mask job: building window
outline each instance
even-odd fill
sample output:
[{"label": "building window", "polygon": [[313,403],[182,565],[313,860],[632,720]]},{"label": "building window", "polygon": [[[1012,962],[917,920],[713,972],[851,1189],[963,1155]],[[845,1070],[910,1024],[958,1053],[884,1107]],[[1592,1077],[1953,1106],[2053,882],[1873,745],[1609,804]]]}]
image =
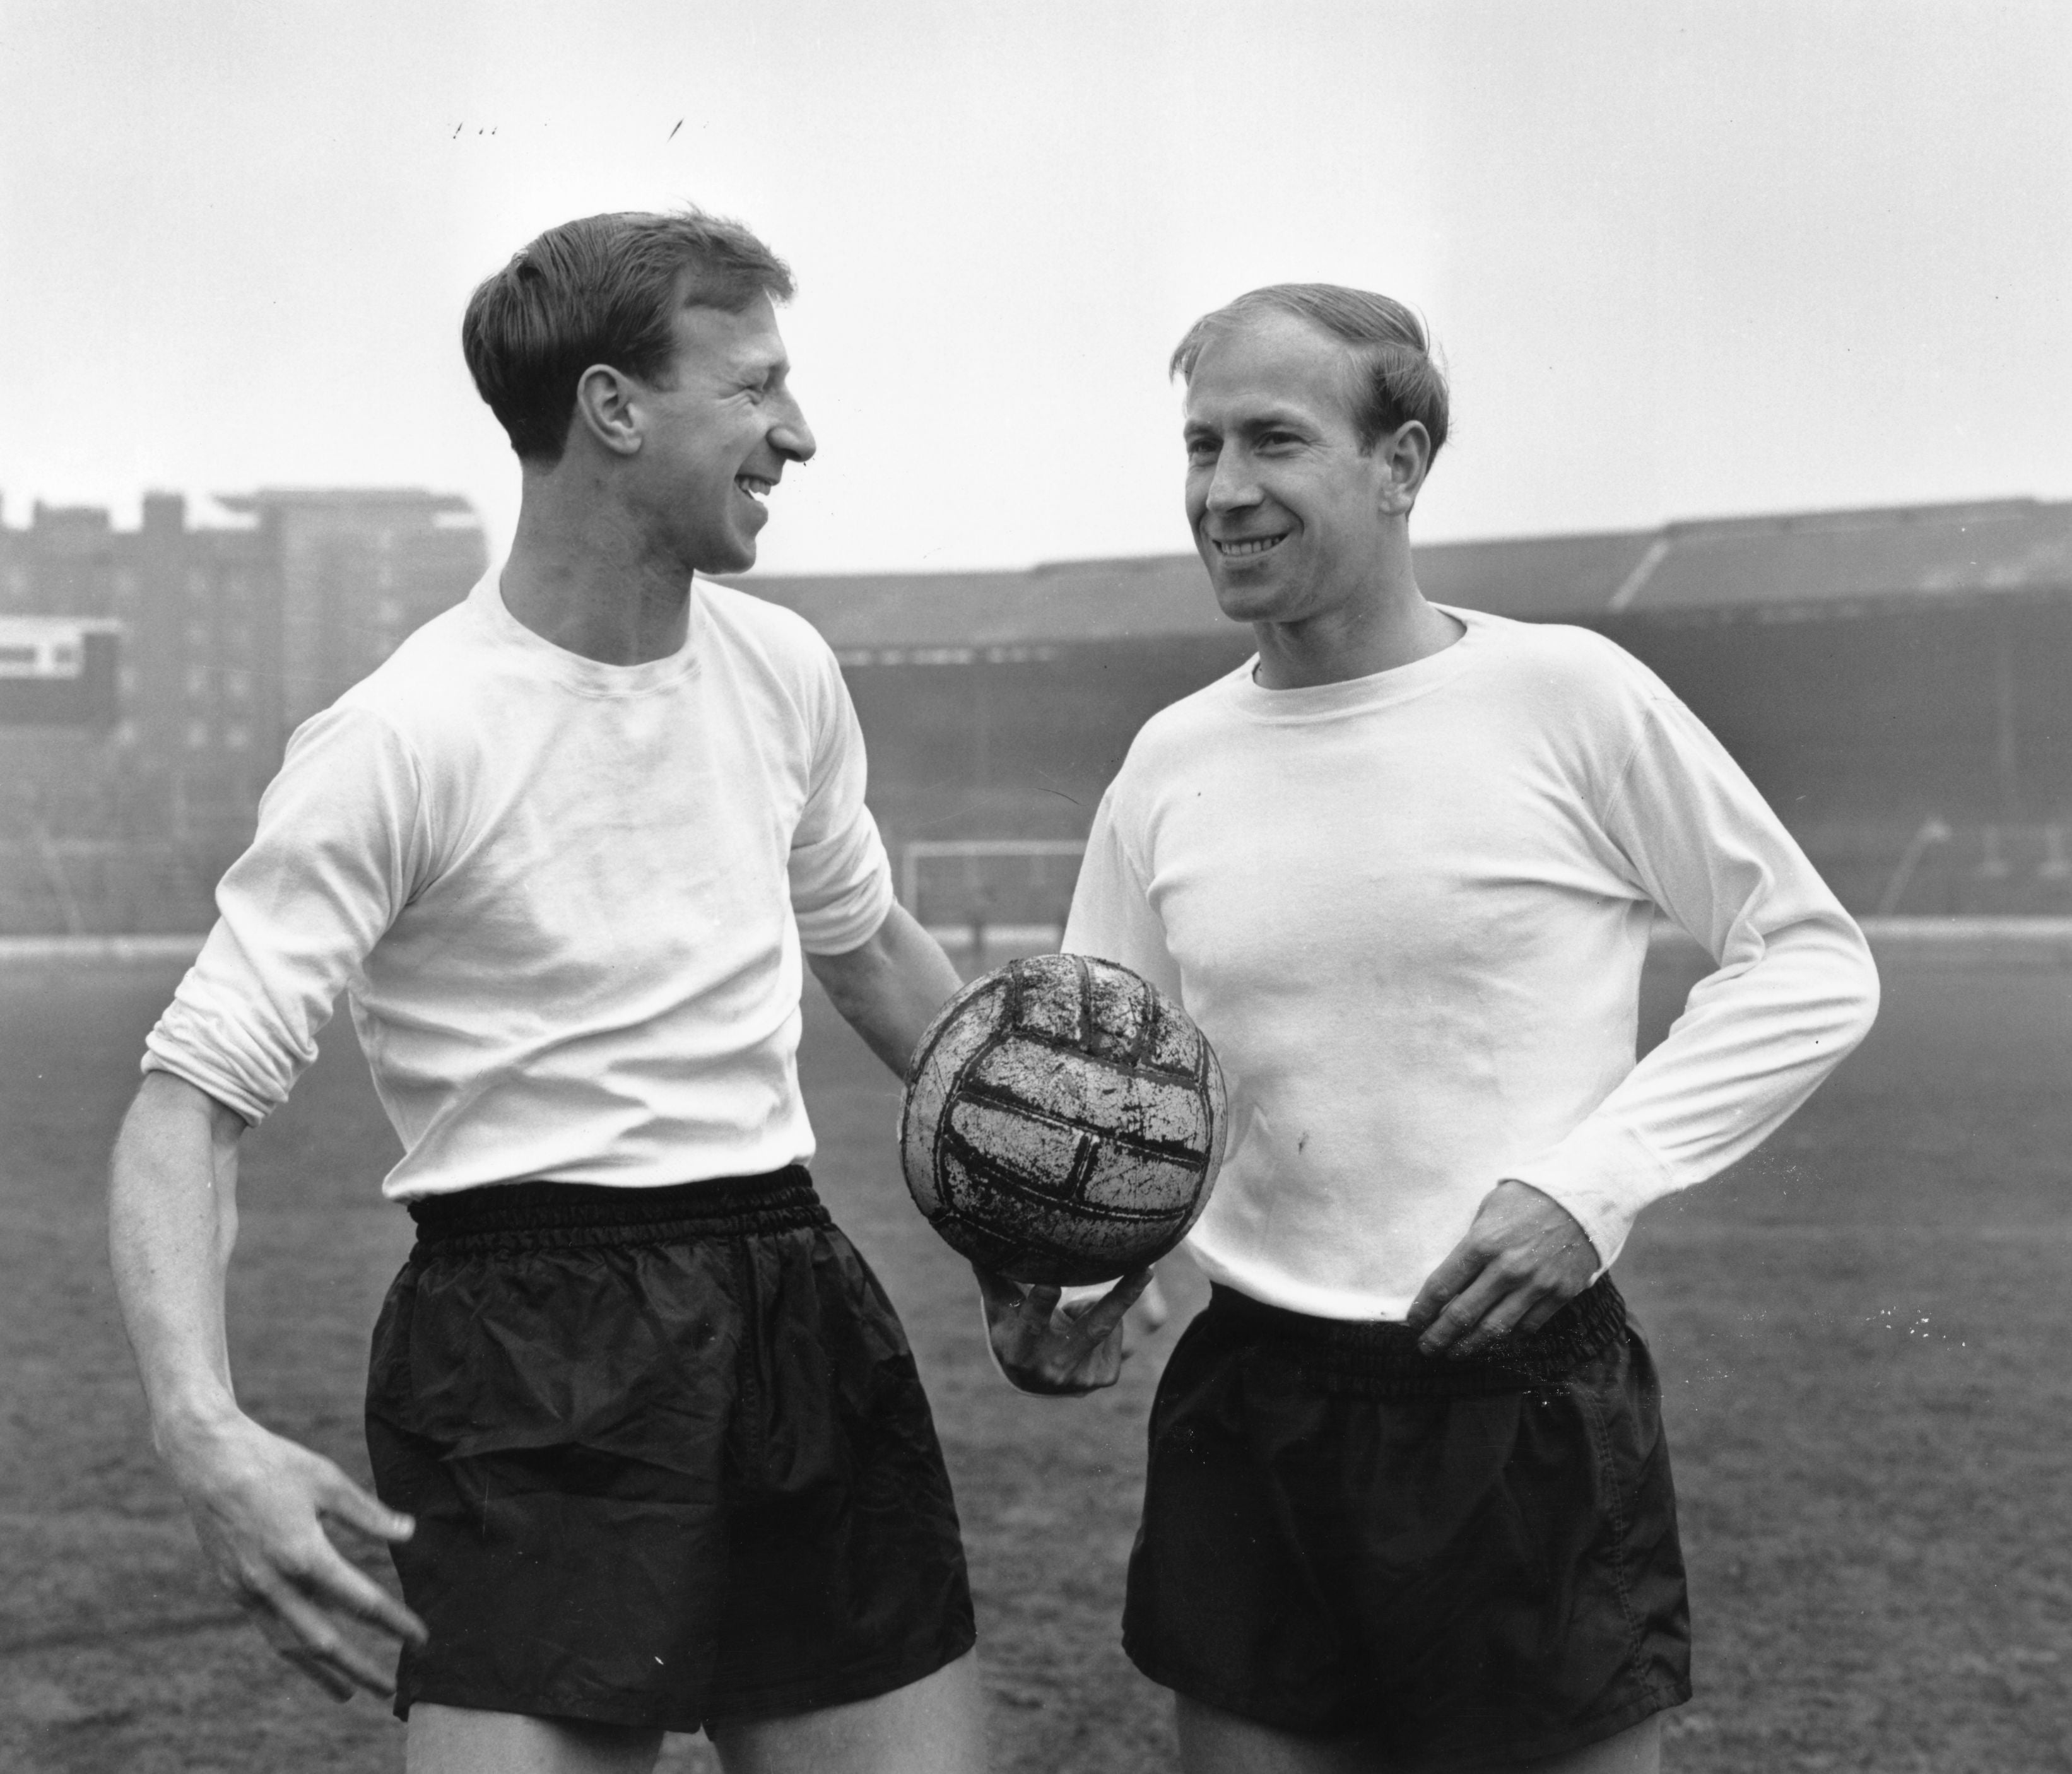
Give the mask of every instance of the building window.
[{"label": "building window", "polygon": [[191,749],[206,749],[209,742],[209,729],[206,721],[197,721],[188,723],[185,736],[187,746]]},{"label": "building window", "polygon": [[118,682],[120,694],[125,700],[134,699],[138,692],[140,681],[139,671],[135,666],[126,663],[120,667],[118,672]]},{"label": "building window", "polygon": [[212,644],[211,630],[206,622],[190,622],[186,628],[186,639],[188,649],[194,651],[208,651]]},{"label": "building window", "polygon": [[384,597],[377,601],[376,610],[376,622],[384,628],[392,630],[400,626],[403,619],[403,607],[401,601],[396,598]]},{"label": "building window", "polygon": [[118,724],[113,733],[113,743],[117,749],[134,749],[138,739],[138,729],[135,721],[125,719]]},{"label": "building window", "polygon": [[253,631],[249,624],[240,622],[229,625],[224,631],[224,643],[228,651],[240,655],[249,655],[252,650]]},{"label": "building window", "polygon": [[223,682],[224,693],[227,700],[237,702],[249,701],[251,695],[251,675],[249,671],[231,667],[224,671]]},{"label": "building window", "polygon": [[243,725],[233,724],[225,728],[224,734],[224,745],[228,749],[240,751],[249,749],[250,736],[249,729]]},{"label": "building window", "polygon": [[204,569],[191,569],[187,576],[187,588],[191,595],[198,597],[206,597],[211,591],[211,577]]},{"label": "building window", "polygon": [[188,665],[186,675],[186,694],[190,700],[205,700],[209,693],[208,668],[204,664],[195,663]]}]

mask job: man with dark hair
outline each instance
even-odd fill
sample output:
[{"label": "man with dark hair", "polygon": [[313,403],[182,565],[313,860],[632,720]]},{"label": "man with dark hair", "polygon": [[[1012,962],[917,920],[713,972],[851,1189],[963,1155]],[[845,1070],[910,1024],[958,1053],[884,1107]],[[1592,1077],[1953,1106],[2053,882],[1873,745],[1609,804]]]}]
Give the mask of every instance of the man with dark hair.
[{"label": "man with dark hair", "polygon": [[609,362],[627,375],[652,383],[667,380],[678,351],[676,313],[686,306],[742,314],[759,299],[787,302],[796,292],[789,268],[746,228],[733,221],[694,211],[664,215],[603,215],[565,224],[539,237],[476,290],[462,318],[463,354],[480,395],[506,430],[519,458],[549,466],[560,459],[567,441],[581,376],[594,362]]},{"label": "man with dark hair", "polygon": [[[294,736],[249,850],[224,879],[217,927],[155,1029],[113,1163],[110,1241],[158,1443],[219,1571],[283,1653],[339,1697],[393,1685],[343,1627],[356,1617],[404,1642],[396,1694],[415,1774],[648,1768],[666,1730],[707,1730],[730,1768],[968,1774],[982,1764],[971,1608],[955,1511],[927,1403],[890,1301],[815,1197],[796,1068],[803,954],[838,1008],[896,1070],[957,979],[942,952],[893,901],[853,713],[829,650],[791,613],[693,577],[748,568],[772,487],[814,451],[775,321],[790,274],[748,231],[705,216],[602,216],[549,231],[476,291],[463,328],[469,365],[521,458],[524,502],[508,563]],[[419,1230],[376,1327],[366,1410],[378,1503],[325,1460],[246,1418],[232,1394],[222,1319],[240,1135],[284,1102],[341,989],[405,1152],[384,1185]],[[325,1534],[335,1521],[390,1542],[407,1608],[354,1570]]]},{"label": "man with dark hair", "polygon": [[[1189,1245],[1213,1292],[1173,1353],[1153,1404],[1143,1523],[1131,1563],[1124,1641],[1140,1669],[1174,1690],[1187,1773],[1535,1769],[1544,1774],[1642,1774],[1659,1766],[1658,1713],[1688,1698],[1688,1612],[1669,1469],[1650,1356],[1607,1274],[1642,1206],[1745,1155],[1788,1115],[1868,1028],[1877,988],[1861,935],[1733,761],[1655,677],[1602,637],[1429,603],[1413,575],[1408,519],[1447,427],[1446,390],[1414,315],[1386,298],[1331,285],[1259,290],[1198,322],[1182,344],[1189,522],[1222,610],[1256,634],[1256,657],[1145,725],[1096,815],[1064,946],[1125,963],[1177,995],[1219,1050],[1231,1092],[1227,1164]],[[1635,1064],[1636,988],[1657,910],[1704,943],[1718,963],[1663,1044]],[[1038,1390],[1081,1391],[1111,1375],[1061,1336],[1054,1295],[993,1310],[994,1346],[1010,1377]]]}]

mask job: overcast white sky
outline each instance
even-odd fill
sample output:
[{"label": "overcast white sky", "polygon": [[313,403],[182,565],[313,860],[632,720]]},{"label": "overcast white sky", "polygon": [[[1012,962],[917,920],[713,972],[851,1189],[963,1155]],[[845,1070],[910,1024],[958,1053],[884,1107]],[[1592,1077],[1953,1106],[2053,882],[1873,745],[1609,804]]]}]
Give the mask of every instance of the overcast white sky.
[{"label": "overcast white sky", "polygon": [[500,542],[516,511],[516,470],[459,359],[456,323],[470,288],[541,228],[582,212],[692,201],[746,219],[794,264],[801,292],[784,325],[821,456],[775,496],[762,563],[779,571],[944,568],[1185,549],[1176,404],[1165,357],[1194,315],[1260,281],[1324,277],[1388,290],[1427,312],[1453,369],[1458,429],[1412,532],[1434,539],[1646,525],[1679,516],[2016,495],[2072,495],[2072,5],[1984,0],[1601,4],[1519,0],[791,0],[758,7],[641,0],[313,3],[237,0],[0,0],[0,489],[18,525],[34,499],[112,504],[125,523],[144,487],[224,492],[263,484],[417,484],[469,495]]}]

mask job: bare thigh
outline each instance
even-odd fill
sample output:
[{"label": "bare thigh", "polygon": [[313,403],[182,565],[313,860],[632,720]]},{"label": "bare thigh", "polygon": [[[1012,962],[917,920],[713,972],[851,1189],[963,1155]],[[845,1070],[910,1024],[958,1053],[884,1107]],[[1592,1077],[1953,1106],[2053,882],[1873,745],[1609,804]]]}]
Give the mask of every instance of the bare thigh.
[{"label": "bare thigh", "polygon": [[[1272,1729],[1176,1694],[1176,1719],[1183,1774],[1417,1774],[1414,1768],[1388,1760],[1367,1745],[1355,1741],[1321,1741]],[[1490,1766],[1478,1774],[1660,1774],[1659,1717],[1651,1717],[1634,1727],[1581,1749],[1552,1758]]]},{"label": "bare thigh", "polygon": [[976,1653],[970,1653],[916,1682],[873,1698],[787,1717],[708,1728],[726,1774],[985,1774],[985,1750]]},{"label": "bare thigh", "polygon": [[406,1738],[406,1774],[651,1774],[664,1740],[661,1731],[587,1724],[418,1702],[410,1708]]}]

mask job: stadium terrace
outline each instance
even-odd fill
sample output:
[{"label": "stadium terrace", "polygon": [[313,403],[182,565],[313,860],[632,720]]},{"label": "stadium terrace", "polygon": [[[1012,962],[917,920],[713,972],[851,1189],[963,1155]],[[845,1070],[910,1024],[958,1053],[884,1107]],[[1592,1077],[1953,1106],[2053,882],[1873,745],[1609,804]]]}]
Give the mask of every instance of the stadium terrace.
[{"label": "stadium terrace", "polygon": [[[2059,688],[2072,675],[2072,503],[2011,500],[1679,522],[1659,529],[1420,545],[1419,578],[1431,597],[1527,620],[1581,623],[1609,634],[1657,670],[1729,746],[1852,910],[1934,915],[2072,913],[2072,733]],[[0,526],[0,617],[12,625],[22,662],[0,672],[0,735],[14,815],[0,852],[0,934],[199,930],[209,922],[208,885],[249,836],[252,810],[294,724],[384,658],[406,632],[465,594],[487,558],[479,526],[461,499],[409,490],[269,490],[220,499],[228,524],[196,528],[175,495],[147,495],[138,530],[114,529],[105,511],[38,507],[28,527]],[[1131,737],[1148,715],[1247,657],[1251,637],[1220,618],[1193,555],[1044,565],[1023,572],[747,577],[744,587],[806,615],[837,651],[870,745],[874,803],[917,911],[935,925],[1054,927],[1071,889],[1072,853]]]},{"label": "stadium terrace", "polygon": [[[2072,913],[2072,732],[2061,690],[2072,674],[2072,503],[2007,501],[1681,522],[1656,530],[1420,545],[1416,571],[1429,597],[1523,620],[1581,624],[1607,634],[1655,669],[1729,746],[1852,911],[1930,915]],[[1017,573],[755,578],[743,582],[812,619],[841,656],[872,749],[874,801],[890,841],[923,847],[906,873],[936,924],[1055,922],[1071,889],[1068,852],[1137,729],[1149,714],[1248,657],[1252,638],[1218,613],[1194,556],[1054,564]]]}]

